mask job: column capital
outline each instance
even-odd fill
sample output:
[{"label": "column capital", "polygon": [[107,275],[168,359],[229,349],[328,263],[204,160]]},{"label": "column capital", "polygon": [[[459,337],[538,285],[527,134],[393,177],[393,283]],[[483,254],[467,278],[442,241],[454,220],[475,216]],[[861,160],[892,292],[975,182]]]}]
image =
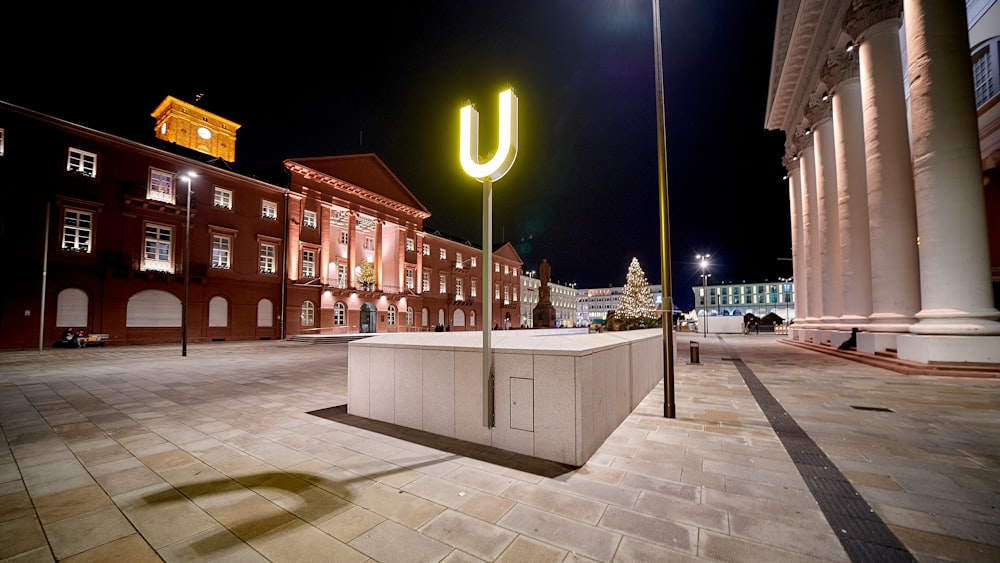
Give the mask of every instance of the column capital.
[{"label": "column capital", "polygon": [[844,31],[853,38],[856,42],[861,39],[865,31],[874,25],[882,21],[895,18],[900,18],[902,11],[902,0],[852,0],[845,16]]},{"label": "column capital", "polygon": [[800,164],[798,159],[792,154],[787,154],[782,157],[782,163],[787,172],[790,174],[799,169]]},{"label": "column capital", "polygon": [[851,79],[858,79],[860,76],[860,67],[858,59],[854,51],[850,52],[830,51],[826,62],[820,70],[820,80],[832,91],[839,84]]},{"label": "column capital", "polygon": [[813,141],[811,131],[800,129],[793,132],[793,142],[798,151],[796,155],[812,147]]},{"label": "column capital", "polygon": [[805,111],[806,118],[810,125],[814,126],[823,121],[832,118],[832,105],[828,99],[824,100],[818,96],[810,100]]}]

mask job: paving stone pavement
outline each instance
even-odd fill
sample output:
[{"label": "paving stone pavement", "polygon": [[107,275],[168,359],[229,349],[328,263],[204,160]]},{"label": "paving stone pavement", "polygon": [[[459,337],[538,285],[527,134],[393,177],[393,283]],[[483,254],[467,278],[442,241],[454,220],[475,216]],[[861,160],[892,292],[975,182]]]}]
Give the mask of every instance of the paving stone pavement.
[{"label": "paving stone pavement", "polygon": [[[0,561],[378,561],[382,562],[549,561],[1000,561],[1000,379],[904,375],[789,345],[772,335],[703,336],[679,333],[674,357],[675,418],[664,418],[664,384],[654,389],[583,467],[571,468],[347,416],[347,344],[315,345],[281,341],[193,344],[182,358],[179,345],[0,352]],[[690,340],[700,342],[700,364],[690,363]]]}]

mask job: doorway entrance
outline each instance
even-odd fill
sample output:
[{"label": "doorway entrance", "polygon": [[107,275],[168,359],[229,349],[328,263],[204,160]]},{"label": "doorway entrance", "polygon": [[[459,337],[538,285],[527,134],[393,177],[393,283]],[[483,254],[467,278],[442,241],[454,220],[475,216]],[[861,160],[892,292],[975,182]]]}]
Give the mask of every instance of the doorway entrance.
[{"label": "doorway entrance", "polygon": [[364,303],[361,308],[360,313],[360,333],[376,333],[376,310],[370,303]]}]

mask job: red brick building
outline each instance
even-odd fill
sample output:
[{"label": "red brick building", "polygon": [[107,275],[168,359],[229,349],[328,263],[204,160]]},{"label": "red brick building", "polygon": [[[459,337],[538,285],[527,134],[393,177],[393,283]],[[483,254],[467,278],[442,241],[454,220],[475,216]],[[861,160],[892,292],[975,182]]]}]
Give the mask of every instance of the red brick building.
[{"label": "red brick building", "polygon": [[[7,200],[0,213],[0,236],[8,253],[8,270],[0,297],[0,348],[50,347],[68,327],[107,335],[109,345],[181,343],[186,324],[188,341],[280,339],[299,334],[433,330],[437,324],[452,330],[481,330],[481,303],[473,259],[481,261],[481,250],[438,234],[423,233],[422,221],[431,214],[374,154],[286,160],[288,187],[239,172],[233,161],[236,124],[169,97],[156,111],[156,129],[148,145],[97,131],[0,101],[0,183]],[[517,327],[519,257],[508,244],[495,251],[493,318],[502,326]]]}]

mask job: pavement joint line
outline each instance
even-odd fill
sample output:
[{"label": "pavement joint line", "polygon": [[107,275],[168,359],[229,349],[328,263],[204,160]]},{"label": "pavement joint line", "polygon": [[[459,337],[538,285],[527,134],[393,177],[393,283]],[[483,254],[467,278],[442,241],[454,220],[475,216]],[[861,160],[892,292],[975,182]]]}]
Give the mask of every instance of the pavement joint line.
[{"label": "pavement joint line", "polygon": [[886,561],[891,562],[916,562],[915,558],[823,451],[798,424],[722,336],[718,336],[729,357],[724,359],[732,361],[791,458],[829,524],[852,562]]}]

